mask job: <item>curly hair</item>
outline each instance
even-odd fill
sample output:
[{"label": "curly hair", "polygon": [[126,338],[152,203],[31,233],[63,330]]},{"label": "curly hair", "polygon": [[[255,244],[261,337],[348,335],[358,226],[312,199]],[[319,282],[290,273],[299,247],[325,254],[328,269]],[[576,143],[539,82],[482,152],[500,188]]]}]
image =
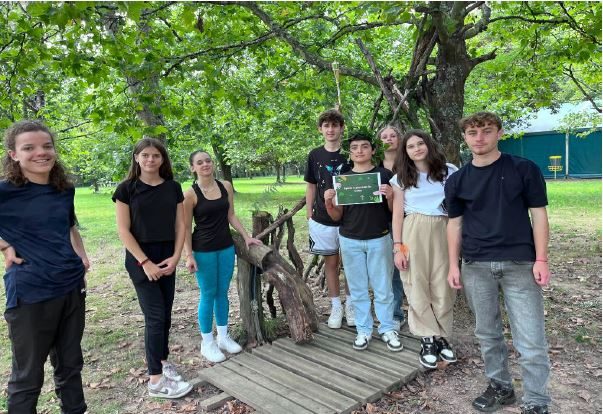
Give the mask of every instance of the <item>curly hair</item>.
[{"label": "curly hair", "polygon": [[394,172],[397,176],[398,181],[402,188],[417,187],[418,177],[418,172],[413,160],[411,160],[406,149],[407,143],[411,137],[416,136],[422,139],[426,144],[428,151],[426,162],[428,166],[428,178],[433,182],[442,182],[448,173],[445,156],[438,145],[427,132],[420,130],[409,130],[402,137],[396,153],[396,160],[394,166]]},{"label": "curly hair", "polygon": [[[46,125],[39,121],[33,120],[24,120],[13,123],[5,132],[4,137],[4,144],[6,153],[2,160],[3,174],[3,178],[10,182],[16,186],[24,186],[29,180],[25,177],[18,161],[13,160],[9,153],[11,151],[16,151],[17,137],[23,133],[40,131],[49,135],[52,141],[53,147],[55,144],[55,136]],[[63,165],[56,155],[54,164],[49,174],[49,184],[57,190],[62,191],[68,188],[72,188],[73,184],[69,179]]]},{"label": "curly hair", "polygon": [[339,124],[340,126],[344,126],[345,121],[343,115],[336,109],[330,109],[320,114],[316,125],[320,128],[324,122],[330,122]]},{"label": "curly hair", "polygon": [[140,165],[136,161],[135,157],[146,148],[153,147],[158,150],[162,157],[162,163],[159,169],[159,176],[165,180],[172,180],[174,177],[171,164],[165,145],[160,140],[153,138],[143,138],[137,142],[132,153],[131,164],[126,180],[134,180],[138,179],[141,173]]}]

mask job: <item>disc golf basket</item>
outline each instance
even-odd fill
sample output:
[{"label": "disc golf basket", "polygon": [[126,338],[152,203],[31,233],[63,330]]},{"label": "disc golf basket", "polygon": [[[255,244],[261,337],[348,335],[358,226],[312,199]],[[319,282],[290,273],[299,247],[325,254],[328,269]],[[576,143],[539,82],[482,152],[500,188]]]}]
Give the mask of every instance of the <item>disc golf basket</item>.
[{"label": "disc golf basket", "polygon": [[548,170],[554,172],[554,179],[556,179],[557,172],[558,172],[562,171],[563,167],[561,163],[562,156],[550,156],[549,159],[549,163]]}]

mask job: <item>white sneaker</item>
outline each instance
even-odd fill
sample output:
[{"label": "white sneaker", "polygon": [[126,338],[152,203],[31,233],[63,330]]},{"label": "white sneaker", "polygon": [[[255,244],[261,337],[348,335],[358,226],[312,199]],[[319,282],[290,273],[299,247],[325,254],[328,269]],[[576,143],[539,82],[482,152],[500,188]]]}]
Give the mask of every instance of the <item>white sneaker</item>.
[{"label": "white sneaker", "polygon": [[220,350],[216,341],[206,342],[202,340],[201,349],[201,355],[210,362],[216,363],[224,361],[226,358],[224,354]]},{"label": "white sneaker", "polygon": [[163,364],[162,369],[162,374],[169,379],[173,380],[174,381],[181,381],[183,380],[182,376],[178,373],[174,365],[169,362],[167,362]]},{"label": "white sneaker", "polygon": [[402,351],[403,347],[403,346],[399,339],[397,332],[392,330],[385,333],[381,336],[382,340],[386,343],[388,349],[393,352],[397,352]]},{"label": "white sneaker", "polygon": [[337,329],[341,328],[344,311],[343,306],[338,306],[340,307],[334,307],[331,309],[331,313],[328,320],[328,327],[333,329]]},{"label": "white sneaker", "polygon": [[358,350],[363,350],[367,349],[372,335],[368,335],[364,333],[358,333],[356,338],[354,342],[353,343],[353,349]]},{"label": "white sneaker", "polygon": [[242,347],[236,342],[227,334],[227,335],[223,337],[217,336],[217,344],[220,350],[226,351],[231,354],[236,354],[242,352]]},{"label": "white sneaker", "polygon": [[189,393],[192,389],[192,385],[187,382],[183,381],[175,381],[170,379],[163,375],[160,380],[157,384],[148,383],[148,392],[151,397],[167,398],[172,399],[180,398],[184,396]]},{"label": "white sneaker", "polygon": [[346,301],[345,306],[345,315],[346,323],[348,327],[354,327],[355,325],[355,312],[353,304],[350,302]]}]

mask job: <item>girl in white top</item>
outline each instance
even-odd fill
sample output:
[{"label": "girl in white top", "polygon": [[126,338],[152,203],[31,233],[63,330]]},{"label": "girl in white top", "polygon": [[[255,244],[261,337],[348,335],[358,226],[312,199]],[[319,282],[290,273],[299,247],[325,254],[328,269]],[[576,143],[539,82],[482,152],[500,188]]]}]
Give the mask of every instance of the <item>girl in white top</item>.
[{"label": "girl in white top", "polygon": [[446,338],[450,336],[452,328],[455,293],[447,284],[448,264],[446,229],[448,219],[444,202],[444,187],[447,177],[458,169],[453,165],[446,163],[444,154],[428,133],[420,130],[411,130],[404,135],[398,147],[393,177],[390,182],[394,191],[392,234],[394,242],[394,257],[395,265],[400,271],[409,306],[408,315],[409,329],[412,334],[421,337],[420,363],[427,368],[436,368],[438,360],[456,363],[456,357]]}]

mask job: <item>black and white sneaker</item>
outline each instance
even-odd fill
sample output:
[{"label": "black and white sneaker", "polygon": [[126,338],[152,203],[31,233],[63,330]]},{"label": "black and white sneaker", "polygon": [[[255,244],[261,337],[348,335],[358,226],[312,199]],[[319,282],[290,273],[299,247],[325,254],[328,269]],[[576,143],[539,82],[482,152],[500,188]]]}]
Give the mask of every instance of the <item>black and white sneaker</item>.
[{"label": "black and white sneaker", "polygon": [[524,414],[549,414],[548,407],[549,406],[543,405],[539,405],[541,406],[525,404],[521,406],[521,413]]},{"label": "black and white sneaker", "polygon": [[451,347],[447,341],[443,336],[435,340],[437,347],[439,357],[444,361],[449,363],[453,363],[457,361],[457,359]]},{"label": "black and white sneaker", "polygon": [[515,403],[516,400],[513,388],[506,388],[492,380],[486,390],[472,402],[472,406],[476,409],[482,412],[493,412],[498,410],[504,406]]},{"label": "black and white sneaker", "polygon": [[367,349],[371,338],[371,336],[364,333],[358,333],[356,338],[354,342],[353,343],[353,349],[358,350],[363,350]]},{"label": "black and white sneaker", "polygon": [[421,340],[420,361],[421,365],[429,369],[434,369],[437,367],[438,355],[438,348],[432,337],[423,337]]}]

